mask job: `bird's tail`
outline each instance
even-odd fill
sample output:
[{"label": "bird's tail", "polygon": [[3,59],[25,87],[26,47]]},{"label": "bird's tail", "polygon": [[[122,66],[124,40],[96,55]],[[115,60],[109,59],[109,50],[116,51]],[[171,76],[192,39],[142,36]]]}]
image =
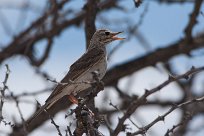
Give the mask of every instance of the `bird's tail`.
[{"label": "bird's tail", "polygon": [[34,115],[28,120],[26,124],[28,125],[33,121],[38,118],[38,116],[44,112],[44,108],[45,110],[47,105],[45,105],[47,104],[43,105],[40,109],[36,111]]},{"label": "bird's tail", "polygon": [[54,101],[50,103],[45,103],[44,105],[40,107],[40,109],[36,111],[34,115],[27,121],[27,125],[30,125],[28,124],[32,123],[32,121],[36,120],[43,112],[47,114],[50,114],[46,112],[54,105],[56,101]]}]

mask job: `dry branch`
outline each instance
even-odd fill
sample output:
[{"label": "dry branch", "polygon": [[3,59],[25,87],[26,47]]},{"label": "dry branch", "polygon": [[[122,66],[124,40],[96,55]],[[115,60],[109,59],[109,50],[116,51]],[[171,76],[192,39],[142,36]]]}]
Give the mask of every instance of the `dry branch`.
[{"label": "dry branch", "polygon": [[3,83],[3,88],[0,88],[1,95],[0,96],[0,122],[3,121],[4,117],[3,116],[3,108],[5,96],[5,92],[8,87],[7,86],[7,82],[9,77],[10,71],[9,67],[6,63],[5,67],[6,65],[6,73]]},{"label": "dry branch", "polygon": [[[181,75],[177,76],[169,76],[168,80],[165,81],[156,87],[150,90],[146,90],[144,94],[145,95],[143,95],[137,99],[136,99],[129,104],[129,106],[126,111],[124,115],[120,118],[118,123],[113,133],[112,132],[112,136],[116,136],[122,131],[124,131],[123,127],[124,123],[136,110],[139,106],[146,103],[147,101],[147,97],[152,94],[160,90],[172,82],[176,81],[180,79],[184,79],[188,80],[191,75],[204,70],[204,67],[196,68],[192,67],[192,69]],[[151,127],[153,123],[145,128],[142,128],[140,131],[144,133]],[[187,103],[189,103],[188,101]],[[145,130],[142,130],[143,129]]]},{"label": "dry branch", "polygon": [[175,105],[171,108],[165,113],[163,115],[159,116],[150,123],[147,125],[143,127],[139,130],[138,131],[131,134],[130,135],[130,136],[134,136],[140,134],[145,134],[147,131],[149,129],[158,122],[160,121],[164,121],[167,116],[175,110],[178,109],[182,108],[182,107],[190,104],[204,102],[204,96],[196,99],[194,99],[190,100],[182,103],[178,105]]},{"label": "dry branch", "polygon": [[199,49],[203,47],[204,47],[204,34],[202,34],[198,36],[193,38],[192,41],[183,45],[183,40],[181,40],[173,44],[167,45],[166,48],[162,48],[155,50],[155,51],[143,56],[129,61],[116,66],[109,70],[103,80],[106,86],[110,86],[115,84],[121,78],[129,75],[136,71],[137,71],[148,66],[153,66],[157,64],[157,62],[165,62],[177,55],[184,54],[189,54],[192,50]]}]

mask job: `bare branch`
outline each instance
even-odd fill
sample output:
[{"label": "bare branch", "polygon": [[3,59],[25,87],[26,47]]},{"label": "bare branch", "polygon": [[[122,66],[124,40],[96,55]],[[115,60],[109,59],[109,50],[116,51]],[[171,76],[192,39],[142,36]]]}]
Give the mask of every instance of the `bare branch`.
[{"label": "bare branch", "polygon": [[186,115],[185,118],[179,123],[175,125],[173,125],[173,126],[170,130],[169,128],[165,134],[165,136],[170,136],[170,132],[171,133],[173,134],[175,130],[175,129],[179,128],[179,127],[184,125],[187,121],[191,119],[192,116],[188,114],[187,113],[187,117]]},{"label": "bare branch", "polygon": [[20,109],[18,100],[15,98],[14,99],[16,103],[16,106],[20,115],[20,117],[22,121],[23,125],[24,133],[26,136],[28,133],[26,127],[25,119],[24,119],[21,109]]},{"label": "bare branch", "polygon": [[165,113],[163,115],[159,116],[150,123],[144,127],[142,127],[142,129],[137,131],[137,132],[131,134],[130,136],[132,136],[140,134],[145,134],[149,128],[150,128],[158,122],[160,121],[164,121],[166,116],[167,116],[176,109],[179,109],[185,106],[190,104],[204,102],[204,96],[196,99],[194,99],[190,100],[185,102],[178,105],[176,105],[171,108]]},{"label": "bare branch", "polygon": [[193,38],[192,43],[190,43],[185,46],[180,46],[183,42],[183,40],[177,42],[173,44],[169,45],[165,48],[162,48],[158,49],[155,51],[148,54],[124,63],[117,66],[109,70],[103,80],[106,86],[110,86],[115,84],[121,78],[128,75],[132,74],[132,73],[141,69],[145,67],[154,65],[158,62],[165,62],[172,58],[171,57],[181,54],[187,54],[193,50],[196,49],[202,48],[204,44],[204,38],[203,40],[204,34],[200,34],[202,35]]},{"label": "bare branch", "polygon": [[86,10],[85,25],[86,41],[86,48],[88,48],[90,41],[92,36],[96,30],[95,22],[97,10],[98,7],[96,6],[98,5],[96,0],[88,0],[87,4],[84,6],[84,10]]},{"label": "bare branch", "polygon": [[203,0],[196,0],[195,3],[194,9],[190,16],[190,18],[188,24],[185,29],[185,31],[186,37],[184,37],[188,40],[192,40],[192,32],[193,28],[196,24],[197,23],[196,19],[200,12],[200,10],[202,3]]},{"label": "bare branch", "polygon": [[127,118],[129,118],[135,111],[139,106],[147,102],[147,97],[152,94],[160,90],[164,87],[170,83],[174,81],[176,81],[180,79],[187,79],[185,80],[189,79],[189,76],[196,73],[204,70],[204,67],[196,68],[192,67],[192,69],[181,75],[172,77],[168,77],[170,78],[156,87],[150,90],[146,90],[144,95],[143,95],[134,101],[133,101],[128,105],[130,105],[127,109],[127,110],[123,116],[124,117],[120,118],[118,123],[112,135],[112,136],[116,136],[124,129],[122,129],[123,124]]},{"label": "bare branch", "polygon": [[3,109],[5,94],[5,92],[8,87],[7,86],[7,82],[9,77],[10,71],[8,64],[4,65],[6,66],[6,73],[3,83],[3,88],[0,88],[1,95],[0,98],[0,122],[4,119],[3,116]]}]

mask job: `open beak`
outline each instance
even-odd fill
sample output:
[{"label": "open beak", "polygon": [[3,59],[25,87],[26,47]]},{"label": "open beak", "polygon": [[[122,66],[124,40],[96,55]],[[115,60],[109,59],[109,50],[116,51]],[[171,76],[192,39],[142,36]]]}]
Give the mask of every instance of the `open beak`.
[{"label": "open beak", "polygon": [[111,35],[113,37],[110,37],[114,40],[124,40],[126,38],[122,38],[115,36],[121,33],[123,32],[112,32]]}]

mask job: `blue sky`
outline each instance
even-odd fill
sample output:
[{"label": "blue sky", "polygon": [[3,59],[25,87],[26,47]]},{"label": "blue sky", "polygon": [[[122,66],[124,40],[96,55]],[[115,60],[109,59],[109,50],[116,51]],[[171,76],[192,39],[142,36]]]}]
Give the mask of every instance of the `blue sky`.
[{"label": "blue sky", "polygon": [[[138,29],[145,37],[151,47],[151,51],[161,47],[163,47],[178,40],[184,36],[183,32],[188,22],[189,15],[193,9],[193,5],[191,3],[185,4],[174,4],[170,5],[164,4],[159,4],[153,1],[145,1],[139,8],[135,8],[132,0],[121,0],[120,5],[125,5],[126,14],[118,10],[111,10],[99,14],[99,16],[119,20],[122,18],[132,18],[133,24],[139,21],[141,13],[143,12],[146,5],[148,4],[148,11],[144,19],[142,24]],[[54,45],[49,58],[42,66],[42,70],[48,72],[51,76],[59,81],[66,73],[72,63],[84,53],[85,49],[85,35],[82,29],[83,25],[80,28],[72,27],[63,31],[59,36],[55,38]],[[4,64],[8,63],[12,72],[11,72],[8,84],[11,91],[12,91],[16,94],[25,91],[33,91],[41,89],[51,85],[42,78],[37,75],[24,57],[19,56],[8,59]],[[162,82],[167,78],[167,74],[151,67],[149,67],[134,74],[135,76],[135,81],[130,89],[130,93],[137,94],[142,94],[142,90],[145,88],[151,88]],[[125,42],[112,57],[109,64],[110,67],[136,57],[138,57],[147,53],[142,44],[135,38]],[[182,73],[187,70],[193,65],[198,66],[204,65],[203,58],[204,60],[204,55],[200,55],[192,59],[187,57],[184,55],[180,55],[180,56],[171,60],[172,63],[178,71],[178,73]],[[19,32],[14,31],[19,17],[19,10],[8,8],[3,8],[7,3],[20,4],[14,0],[2,0],[0,3],[1,11],[8,20],[14,35]],[[163,98],[168,99],[173,97],[178,100],[180,94],[178,90],[180,89],[176,87],[176,84],[172,84],[156,95],[150,99],[159,98],[157,99]],[[97,28],[108,28],[117,31],[125,31],[121,36],[126,37],[126,30],[127,24],[116,22],[112,24],[102,24],[96,21]],[[42,13],[39,9],[38,12],[29,11],[27,18],[25,18],[25,22],[21,29],[25,29],[34,20]],[[10,41],[12,37],[5,34],[1,24],[0,26],[0,31],[1,35],[0,40],[1,46],[7,45]],[[199,15],[198,19],[199,25],[198,23],[192,33],[195,35],[204,29],[204,16]],[[71,5],[67,5],[66,7],[70,7],[80,10],[82,8],[85,1],[81,0],[76,0],[71,2]],[[32,105],[26,104],[22,104],[21,109],[30,109],[23,112],[24,116],[28,118],[34,109],[33,109]],[[42,10],[45,5],[46,1],[37,1],[31,0],[29,1],[38,8]],[[8,112],[8,109],[5,109],[7,114],[7,120],[11,119],[12,113],[16,112],[15,105],[11,102],[6,104],[13,106],[13,112]],[[171,117],[165,122],[166,128],[171,127],[177,120]],[[153,115],[145,119],[147,121],[166,110],[158,108]],[[37,49],[39,54],[41,53],[44,45],[45,45],[44,41],[38,42]],[[2,64],[0,67],[0,81],[2,81],[5,73],[5,68]],[[45,94],[36,97],[42,104],[49,94]],[[126,77],[119,82],[121,82],[120,87],[124,88],[129,77]],[[118,45],[120,42],[115,42],[109,46],[109,50]],[[146,109],[139,111],[141,117],[148,110]],[[33,136],[42,132],[43,131],[37,131],[33,133]],[[24,99],[35,101],[35,99],[30,97]],[[4,130],[10,130],[6,127],[0,125]],[[99,106],[102,99],[97,100]],[[20,120],[20,116],[16,115],[16,119]],[[202,11],[204,11],[204,5],[202,5]],[[113,99],[113,102],[117,103],[117,100]],[[196,54],[200,51],[195,51],[194,54]],[[74,16],[69,16],[66,18],[71,18]],[[173,90],[167,94],[168,90]],[[157,75],[158,79],[153,78]],[[53,136],[56,134],[53,131]],[[179,114],[178,112],[173,114]],[[103,93],[100,94],[102,97]]]}]

